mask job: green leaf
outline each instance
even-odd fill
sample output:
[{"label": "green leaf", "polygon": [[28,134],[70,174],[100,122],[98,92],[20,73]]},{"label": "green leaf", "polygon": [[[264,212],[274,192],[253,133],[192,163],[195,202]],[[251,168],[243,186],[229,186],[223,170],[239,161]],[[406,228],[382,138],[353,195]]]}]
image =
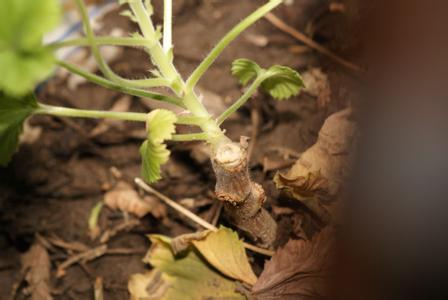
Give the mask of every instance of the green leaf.
[{"label": "green leaf", "polygon": [[266,76],[269,77],[262,82],[262,88],[277,100],[283,100],[299,94],[301,89],[304,85],[300,74],[296,71],[288,67],[276,65],[267,70]]},{"label": "green leaf", "polygon": [[245,297],[235,291],[236,286],[235,282],[225,277],[212,268],[193,248],[189,248],[186,252],[179,256],[174,255],[170,246],[171,242],[170,238],[158,235],[150,235],[152,245],[144,261],[151,264],[154,268],[152,272],[144,274],[136,274],[132,275],[128,284],[128,288],[131,294],[131,299],[158,299],[171,300],[184,299],[188,300],[205,299],[245,299]]},{"label": "green leaf", "polygon": [[0,165],[4,166],[7,165],[18,146],[19,137],[22,131],[24,121],[31,115],[38,105],[33,95],[29,95],[21,98],[13,98],[5,95],[0,92]]},{"label": "green leaf", "polygon": [[163,141],[170,139],[175,131],[175,123],[177,119],[176,115],[170,111],[162,109],[157,109],[148,114],[147,125],[148,135],[148,139],[144,142],[140,148],[140,153],[142,157],[142,177],[150,183],[156,182],[157,180],[161,179],[161,165],[167,162],[170,155],[170,153]]},{"label": "green leaf", "polygon": [[243,243],[238,237],[237,233],[228,228],[221,226],[218,231],[209,233],[206,237],[200,240],[192,241],[193,244],[209,263],[224,274],[230,277],[252,285],[258,280],[249,263]]},{"label": "green leaf", "polygon": [[303,80],[298,72],[288,67],[277,65],[273,66],[267,70],[262,68],[252,60],[246,59],[238,59],[233,62],[231,71],[233,75],[237,77],[242,85],[246,85],[255,78],[263,80],[260,86],[273,97],[277,100],[283,100],[296,95],[300,92],[301,88],[304,87]]},{"label": "green leaf", "polygon": [[30,92],[39,81],[43,79],[50,73],[54,62],[51,50],[42,45],[42,39],[43,35],[55,27],[59,20],[60,12],[59,1],[55,0],[42,0],[38,1],[20,0],[0,0],[0,68],[2,71],[2,76],[0,76],[0,88],[9,94],[17,96],[22,96]]},{"label": "green leaf", "polygon": [[232,74],[238,78],[240,83],[243,85],[247,85],[247,83],[259,75],[259,73],[263,70],[259,65],[252,61],[251,60],[242,58],[243,59],[238,59],[233,62],[232,65],[231,70]]}]

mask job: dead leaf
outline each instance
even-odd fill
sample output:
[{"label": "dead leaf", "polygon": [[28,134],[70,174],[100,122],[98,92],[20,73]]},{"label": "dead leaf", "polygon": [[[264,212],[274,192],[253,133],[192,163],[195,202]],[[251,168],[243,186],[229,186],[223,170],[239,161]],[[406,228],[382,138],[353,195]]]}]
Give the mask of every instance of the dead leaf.
[{"label": "dead leaf", "polygon": [[210,231],[206,237],[200,240],[193,241],[193,244],[206,259],[208,262],[224,274],[230,277],[252,285],[256,282],[257,278],[250,265],[247,257],[243,243],[238,237],[237,233],[225,227],[221,226],[218,231],[214,232]]},{"label": "dead leaf", "polygon": [[199,240],[205,238],[208,234],[209,233],[206,229],[205,231],[201,231],[193,233],[187,234],[183,234],[172,239],[171,243],[171,247],[175,255],[177,255],[183,252],[189,248],[194,240]]},{"label": "dead leaf", "polygon": [[34,243],[28,251],[21,257],[22,271],[26,274],[25,279],[28,284],[27,292],[31,293],[31,300],[49,300],[53,299],[50,292],[50,271],[51,269],[50,258],[47,251],[44,246],[39,243]]},{"label": "dead leaf", "polygon": [[40,137],[42,133],[42,127],[38,126],[33,126],[29,124],[29,120],[26,120],[24,124],[23,131],[21,135],[20,134],[19,143],[22,144],[26,144],[30,145],[36,142]]},{"label": "dead leaf", "polygon": [[175,300],[180,299],[192,300],[201,299],[245,299],[245,297],[235,291],[236,286],[235,282],[225,277],[209,266],[205,260],[203,260],[195,250],[191,248],[180,256],[175,256],[171,248],[171,239],[167,237],[158,235],[151,235],[150,238],[153,243],[144,261],[151,264],[155,269],[151,272],[143,274],[136,274],[132,275],[128,283],[128,287],[132,300],[149,299]]},{"label": "dead leaf", "polygon": [[277,188],[285,191],[294,198],[300,201],[317,215],[322,221],[326,223],[330,221],[330,215],[325,206],[329,205],[341,191],[351,168],[351,162],[354,151],[353,145],[356,135],[356,127],[355,123],[351,118],[352,112],[350,108],[338,112],[328,117],[320,130],[317,142],[303,153],[290,170],[285,174],[277,173],[274,178]]},{"label": "dead leaf", "polygon": [[263,271],[255,285],[253,286],[252,293],[257,299],[284,299],[305,300],[324,299],[327,293],[327,276],[331,269],[332,262],[331,257],[334,241],[334,232],[330,229],[326,229],[316,236],[311,241],[301,240],[291,240],[282,248],[277,251],[270,261],[267,262]]},{"label": "dead leaf", "polygon": [[112,209],[118,209],[125,212],[131,213],[141,218],[142,217],[149,213],[153,214],[156,218],[165,217],[166,215],[166,209],[157,199],[147,196],[144,201],[140,196],[134,189],[131,185],[123,181],[119,181],[115,187],[111,190],[105,193],[104,197],[104,201],[107,206]]},{"label": "dead leaf", "polygon": [[312,68],[302,75],[305,86],[304,91],[308,92],[312,96],[317,98],[317,104],[319,108],[324,108],[330,103],[331,99],[331,91],[329,82],[328,77],[321,69],[317,68]]}]

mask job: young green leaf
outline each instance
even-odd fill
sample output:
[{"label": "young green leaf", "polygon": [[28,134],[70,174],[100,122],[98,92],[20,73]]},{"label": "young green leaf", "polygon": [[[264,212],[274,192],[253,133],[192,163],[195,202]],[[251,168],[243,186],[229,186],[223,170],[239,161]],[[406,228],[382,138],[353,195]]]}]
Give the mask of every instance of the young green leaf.
[{"label": "young green leaf", "polygon": [[263,78],[262,80],[261,87],[273,97],[278,100],[283,100],[296,95],[300,92],[300,90],[304,85],[301,77],[299,73],[292,69],[284,66],[277,65],[273,66],[267,70],[264,69],[254,62],[248,59],[236,59],[232,65],[232,74],[237,77],[242,85],[246,85],[251,81],[257,78]]},{"label": "young green leaf", "polygon": [[142,157],[142,177],[150,183],[156,182],[157,180],[161,179],[161,173],[160,169],[161,165],[167,162],[170,155],[170,152],[164,143],[165,140],[170,139],[175,131],[175,123],[177,119],[176,115],[170,111],[161,109],[157,109],[148,114],[147,122],[148,138],[142,145],[140,148],[140,152]]},{"label": "young green leaf", "polygon": [[277,100],[283,100],[298,94],[304,85],[300,74],[296,71],[288,67],[276,65],[267,70],[267,74],[268,78],[262,82],[262,88]]},{"label": "young green leaf", "polygon": [[232,74],[238,78],[240,83],[243,85],[247,85],[247,83],[259,75],[259,74],[262,69],[260,66],[253,61],[252,61],[248,59],[241,58],[243,59],[238,59],[233,62],[232,65],[231,70]]},{"label": "young green leaf", "polygon": [[22,96],[30,92],[34,87],[37,82],[45,78],[52,69],[54,62],[51,50],[42,46],[42,40],[43,34],[53,29],[59,19],[60,12],[59,1],[55,0],[42,0],[38,1],[20,0],[2,0],[0,3],[0,67],[3,73],[0,77],[0,89],[11,95]]},{"label": "young green leaf", "polygon": [[0,165],[5,166],[10,160],[17,148],[20,134],[21,134],[24,121],[31,115],[38,105],[33,95],[29,95],[21,98],[13,98],[5,95],[0,92]]}]

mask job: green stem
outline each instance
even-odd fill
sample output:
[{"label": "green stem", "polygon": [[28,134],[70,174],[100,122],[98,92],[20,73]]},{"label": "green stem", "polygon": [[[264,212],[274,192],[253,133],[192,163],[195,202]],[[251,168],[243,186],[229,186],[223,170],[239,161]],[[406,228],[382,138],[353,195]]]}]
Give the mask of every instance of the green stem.
[{"label": "green stem", "polygon": [[99,48],[96,42],[95,35],[89,21],[88,12],[83,0],[76,0],[82,19],[86,33],[87,39],[91,47],[93,56],[97,62],[100,69],[105,76],[109,79],[119,84],[124,85],[131,87],[151,87],[162,86],[171,87],[171,81],[167,79],[157,78],[138,80],[133,80],[125,79],[118,75],[113,72],[108,65],[102,56]]},{"label": "green stem", "polygon": [[204,132],[200,132],[202,133],[183,134],[176,134],[172,135],[171,141],[204,141],[209,140],[209,134]]},{"label": "green stem", "polygon": [[188,116],[182,115],[181,116],[177,116],[177,120],[176,124],[187,125],[195,125],[199,126],[208,121],[210,118],[199,117],[191,115],[186,115]]},{"label": "green stem", "polygon": [[231,115],[247,102],[256,91],[261,84],[266,78],[266,76],[262,74],[258,76],[245,92],[241,97],[228,108],[216,119],[216,124],[220,125]]},{"label": "green stem", "polygon": [[164,0],[164,12],[163,39],[163,49],[165,53],[168,53],[172,47],[172,0]]},{"label": "green stem", "polygon": [[154,27],[148,14],[141,0],[128,2],[136,18],[143,36],[147,39],[148,43],[147,48],[149,53],[163,76],[169,80],[172,84],[171,88],[178,94],[182,91],[182,87],[180,83],[181,79],[180,76],[169,57],[168,53],[165,53],[163,49],[158,40]]},{"label": "green stem", "polygon": [[[142,47],[147,46],[148,43],[146,39],[137,37],[95,37],[94,41],[96,45],[122,46],[137,47]],[[55,49],[66,47],[79,46],[83,46],[85,47],[90,46],[90,42],[88,38],[76,38],[67,40],[64,41],[56,42],[46,45],[49,47]]]},{"label": "green stem", "polygon": [[282,3],[283,0],[270,0],[270,1],[255,11],[244,19],[222,38],[220,42],[216,45],[208,55],[192,73],[187,81],[187,90],[192,90],[196,85],[200,79],[216,59],[231,42],[235,39],[246,29],[270,11]]},{"label": "green stem", "polygon": [[104,111],[90,110],[77,109],[48,105],[39,103],[39,108],[33,113],[38,114],[43,114],[56,116],[67,117],[92,118],[97,119],[102,118],[131,121],[143,122],[147,121],[147,113],[123,112]]},{"label": "green stem", "polygon": [[181,107],[186,108],[181,99],[179,98],[167,96],[161,94],[150,92],[140,89],[125,86],[118,84],[99,76],[89,72],[83,70],[79,68],[74,65],[61,61],[55,62],[60,66],[75,74],[80,76],[86,79],[103,87],[135,96],[145,98],[161,101],[173,104]]}]

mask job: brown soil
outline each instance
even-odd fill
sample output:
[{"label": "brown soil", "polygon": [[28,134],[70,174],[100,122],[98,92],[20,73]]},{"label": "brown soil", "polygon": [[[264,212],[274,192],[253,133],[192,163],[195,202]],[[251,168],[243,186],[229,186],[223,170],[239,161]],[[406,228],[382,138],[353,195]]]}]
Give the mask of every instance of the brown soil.
[{"label": "brown soil", "polygon": [[[44,127],[38,143],[22,146],[9,167],[0,170],[0,299],[8,299],[12,286],[20,280],[20,255],[27,251],[38,233],[45,237],[54,235],[65,241],[72,242],[78,241],[92,247],[98,245],[89,238],[87,221],[91,208],[103,198],[104,191],[115,181],[109,168],[116,167],[130,183],[139,174],[140,160],[138,150],[141,140],[128,135],[131,130],[140,128],[139,124],[126,123],[123,128],[110,130],[100,137],[89,139],[88,134],[99,121],[74,119],[66,120],[49,117],[32,118],[32,125]],[[234,99],[242,92],[236,81],[230,74],[230,64],[233,59],[241,57],[253,59],[263,66],[282,64],[304,71],[313,66],[322,68],[329,75],[332,91],[331,103],[324,109],[318,108],[315,99],[305,93],[289,101],[277,102],[262,95],[242,109],[235,118],[225,124],[229,134],[236,141],[241,135],[250,136],[252,131],[251,120],[251,109],[258,108],[261,113],[261,125],[251,161],[252,175],[255,181],[262,183],[268,195],[268,211],[273,205],[294,206],[298,215],[301,208],[280,197],[271,180],[275,171],[262,172],[264,157],[281,160],[281,156],[273,157],[269,147],[284,147],[300,153],[315,141],[316,134],[326,116],[349,102],[346,82],[350,80],[350,75],[332,62],[311,51],[296,55],[290,48],[300,43],[277,30],[264,19],[252,27],[227,49],[199,85],[225,99]],[[185,4],[177,8],[174,33],[176,63],[184,75],[189,74],[222,35],[263,1],[220,0],[216,1],[178,1]],[[128,299],[127,280],[130,275],[145,270],[141,252],[129,255],[106,255],[82,266],[76,265],[68,268],[65,276],[57,279],[52,272],[52,291],[55,299],[92,299],[95,277],[103,277],[106,299]],[[190,198],[210,198],[215,182],[210,163],[199,163],[190,157],[188,144],[172,145],[174,155],[164,170],[165,177],[155,188],[175,199]],[[343,14],[331,14],[324,9],[326,1],[301,0],[288,7],[283,7],[275,12],[287,23],[302,30],[317,22],[321,25],[316,28],[315,38],[325,43],[329,42],[334,50],[340,53],[348,45],[334,42],[342,40],[337,29],[343,26]],[[67,89],[64,79],[57,78],[47,83],[40,96],[46,103],[93,109],[109,109],[121,95],[89,84],[82,84],[74,91]],[[169,221],[163,223],[150,215],[143,218],[140,225],[129,232],[119,234],[110,240],[109,248],[147,249],[150,244],[144,234],[160,233],[172,236],[197,230],[174,211],[169,211]],[[136,49],[127,49],[113,64],[114,69],[125,75],[138,75],[150,68],[147,57]],[[291,235],[299,234],[295,215],[276,216],[281,230],[280,243],[285,242]],[[123,222],[123,214],[104,209],[100,219],[100,228],[105,229]],[[110,15],[105,18],[106,26],[133,27],[125,18]],[[67,252],[57,249],[50,252],[53,269],[67,257]],[[249,39],[255,35],[265,35],[270,41],[266,47],[255,46]],[[132,111],[148,110],[137,98],[132,101]],[[263,257],[255,257],[254,264],[256,270],[262,270]],[[206,215],[211,205],[196,210],[199,214]],[[19,292],[16,299],[24,299],[23,293]]]}]

